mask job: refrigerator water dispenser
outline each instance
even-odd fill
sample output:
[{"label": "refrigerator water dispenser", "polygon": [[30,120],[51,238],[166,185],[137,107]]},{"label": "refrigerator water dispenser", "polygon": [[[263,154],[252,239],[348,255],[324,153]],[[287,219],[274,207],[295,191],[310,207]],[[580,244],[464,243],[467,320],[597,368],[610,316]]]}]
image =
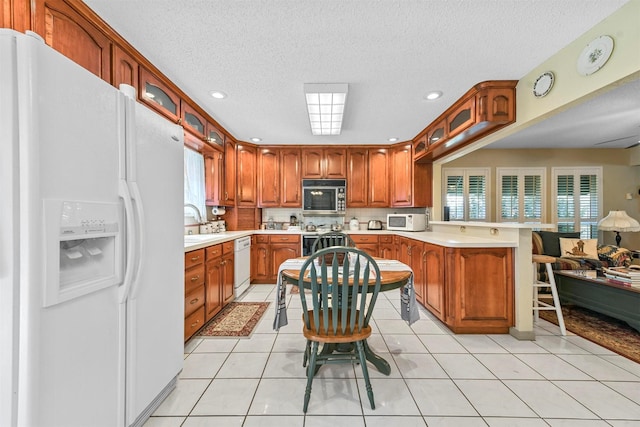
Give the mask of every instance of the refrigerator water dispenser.
[{"label": "refrigerator water dispenser", "polygon": [[44,306],[50,306],[100,290],[107,287],[119,284],[122,280],[123,254],[121,231],[121,209],[119,203],[107,203],[45,200],[46,268]]}]

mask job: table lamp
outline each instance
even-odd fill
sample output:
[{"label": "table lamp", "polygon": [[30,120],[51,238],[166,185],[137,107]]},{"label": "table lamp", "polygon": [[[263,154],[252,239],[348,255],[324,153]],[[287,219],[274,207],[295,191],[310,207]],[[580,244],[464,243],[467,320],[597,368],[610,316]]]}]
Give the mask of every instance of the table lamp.
[{"label": "table lamp", "polygon": [[619,211],[610,211],[609,214],[598,222],[597,226],[599,230],[616,232],[616,245],[620,248],[621,237],[619,233],[622,232],[636,232],[640,231],[640,223],[636,220],[630,217],[625,211],[621,210]]}]

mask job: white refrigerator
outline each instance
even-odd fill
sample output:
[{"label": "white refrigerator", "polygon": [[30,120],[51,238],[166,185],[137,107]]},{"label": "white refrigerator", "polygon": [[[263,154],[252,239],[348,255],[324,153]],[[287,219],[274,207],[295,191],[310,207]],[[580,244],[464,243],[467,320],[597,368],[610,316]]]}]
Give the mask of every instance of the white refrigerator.
[{"label": "white refrigerator", "polygon": [[184,307],[183,200],[183,130],[131,99],[131,86],[118,90],[44,44],[36,34],[0,29],[0,408],[0,426],[140,426],[173,389],[182,368]]}]

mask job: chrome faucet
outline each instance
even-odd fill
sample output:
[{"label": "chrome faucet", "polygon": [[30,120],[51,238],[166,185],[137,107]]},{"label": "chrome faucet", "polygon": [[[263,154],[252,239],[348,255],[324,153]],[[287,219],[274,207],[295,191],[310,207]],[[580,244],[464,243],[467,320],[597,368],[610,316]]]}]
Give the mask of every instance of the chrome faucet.
[{"label": "chrome faucet", "polygon": [[189,207],[194,209],[196,213],[197,216],[196,219],[199,224],[202,223],[202,218],[201,214],[199,210],[195,205],[186,203],[188,204],[184,204],[184,207]]}]

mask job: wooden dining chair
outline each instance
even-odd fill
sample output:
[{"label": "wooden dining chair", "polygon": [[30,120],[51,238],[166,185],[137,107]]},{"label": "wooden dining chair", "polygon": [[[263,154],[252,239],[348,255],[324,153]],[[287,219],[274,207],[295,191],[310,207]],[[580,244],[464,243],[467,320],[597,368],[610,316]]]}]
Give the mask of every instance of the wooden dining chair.
[{"label": "wooden dining chair", "polygon": [[[300,269],[299,284],[303,315],[303,334],[307,340],[303,365],[308,361],[307,369],[307,382],[304,399],[303,412],[307,412],[314,374],[321,365],[337,363],[360,363],[371,408],[375,409],[374,398],[367,367],[365,352],[365,341],[371,334],[370,320],[380,288],[380,272],[378,266],[371,256],[354,247],[335,246],[319,250],[310,256]],[[350,346],[349,351],[332,352],[332,348],[339,344]],[[323,346],[319,352],[320,342]]]},{"label": "wooden dining chair", "polygon": [[329,247],[334,246],[341,246],[354,247],[356,246],[352,238],[347,234],[339,232],[329,232],[320,235],[314,242],[312,246],[312,254],[318,250]]}]

